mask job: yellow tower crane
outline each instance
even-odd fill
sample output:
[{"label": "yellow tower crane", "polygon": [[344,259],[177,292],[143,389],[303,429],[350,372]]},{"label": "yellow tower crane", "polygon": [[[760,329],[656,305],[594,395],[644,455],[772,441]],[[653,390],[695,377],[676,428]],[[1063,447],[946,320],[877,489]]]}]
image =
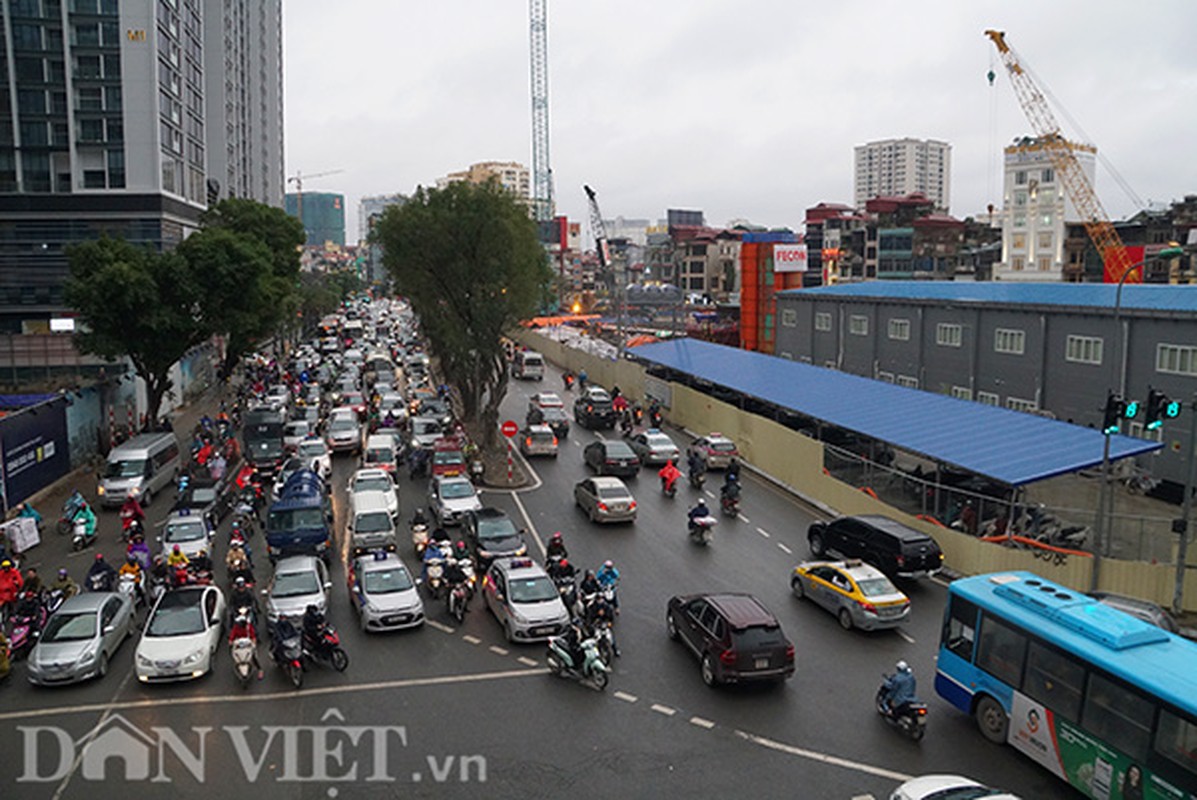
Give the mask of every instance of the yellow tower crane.
[{"label": "yellow tower crane", "polygon": [[1072,149],[1072,145],[1063,135],[1061,128],[1043,95],[1006,41],[1004,32],[989,30],[984,32],[994,44],[1006,69],[1023,110],[1042,146],[1052,162],[1060,183],[1071,199],[1087,231],[1103,261],[1105,282],[1117,283],[1133,264],[1124,244],[1109,219]]}]

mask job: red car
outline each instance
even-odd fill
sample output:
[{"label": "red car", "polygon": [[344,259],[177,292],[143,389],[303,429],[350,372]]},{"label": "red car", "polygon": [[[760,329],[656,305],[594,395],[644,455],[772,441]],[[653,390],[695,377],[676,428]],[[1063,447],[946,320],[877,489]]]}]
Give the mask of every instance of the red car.
[{"label": "red car", "polygon": [[431,469],[433,476],[454,476],[466,474],[466,463],[464,455],[464,443],[460,436],[449,436],[438,439],[433,446]]}]

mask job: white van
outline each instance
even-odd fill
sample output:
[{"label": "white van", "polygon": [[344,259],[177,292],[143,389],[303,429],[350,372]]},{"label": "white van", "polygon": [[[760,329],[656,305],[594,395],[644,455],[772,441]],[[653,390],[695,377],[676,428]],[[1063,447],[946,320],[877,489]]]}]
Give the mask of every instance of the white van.
[{"label": "white van", "polygon": [[355,555],[368,551],[384,550],[395,551],[397,542],[396,521],[388,506],[388,499],[383,491],[365,491],[353,495],[348,530],[349,540]]},{"label": "white van", "polygon": [[173,433],[160,432],[140,434],[111,451],[108,456],[97,491],[102,506],[109,508],[121,506],[132,491],[143,506],[150,504],[154,494],[163,490],[177,478],[182,466],[180,448],[176,437]]},{"label": "white van", "polygon": [[528,379],[543,380],[545,373],[545,364],[543,356],[538,352],[527,350],[517,350],[514,354],[512,362],[512,377],[519,379]]}]

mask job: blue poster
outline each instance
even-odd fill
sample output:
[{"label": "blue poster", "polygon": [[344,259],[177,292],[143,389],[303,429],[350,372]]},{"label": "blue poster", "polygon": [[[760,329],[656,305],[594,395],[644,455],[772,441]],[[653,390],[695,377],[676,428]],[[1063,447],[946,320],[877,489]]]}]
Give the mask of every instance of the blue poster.
[{"label": "blue poster", "polygon": [[0,452],[3,458],[3,483],[5,507],[9,509],[68,473],[70,466],[65,402],[49,401],[0,418]]}]

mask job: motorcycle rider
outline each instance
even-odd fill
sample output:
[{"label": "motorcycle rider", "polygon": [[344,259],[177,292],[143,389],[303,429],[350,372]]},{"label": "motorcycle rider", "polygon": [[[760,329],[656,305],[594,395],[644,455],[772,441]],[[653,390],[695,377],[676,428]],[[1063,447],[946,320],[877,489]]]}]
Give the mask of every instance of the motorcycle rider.
[{"label": "motorcycle rider", "polygon": [[198,552],[195,557],[190,559],[190,568],[197,577],[210,576],[213,568],[211,561],[207,554],[206,549],[201,548]]},{"label": "motorcycle rider", "polygon": [[299,636],[300,632],[286,615],[280,615],[277,621],[269,626],[269,631],[271,639],[270,648],[270,655],[276,663],[282,664],[282,643]]},{"label": "motorcycle rider", "polygon": [[549,560],[568,558],[568,554],[563,539],[562,533],[557,530],[552,536],[546,550],[546,559]]},{"label": "motorcycle rider", "polygon": [[117,578],[116,570],[106,562],[102,553],[97,553],[95,559],[86,576],[85,585],[90,589],[96,585],[96,591],[114,591]]},{"label": "motorcycle rider", "polygon": [[583,669],[585,656],[581,643],[586,638],[579,619],[573,618],[562,637],[562,641],[565,650],[571,661],[571,667],[580,673]]},{"label": "motorcycle rider", "polygon": [[662,486],[665,491],[671,491],[682,474],[676,465],[676,458],[670,460],[659,470],[658,474],[662,482]]},{"label": "motorcycle rider", "polygon": [[614,610],[601,594],[589,608],[587,614],[587,623],[591,630],[596,633],[604,627],[610,631],[611,649],[614,656],[619,657],[620,651],[614,633]]},{"label": "motorcycle rider", "polygon": [[725,508],[730,504],[738,504],[741,493],[741,487],[736,476],[738,474],[728,471],[725,476],[725,480],[721,488],[721,503]]},{"label": "motorcycle rider", "polygon": [[189,564],[189,559],[182,551],[180,545],[175,544],[167,559],[167,565],[174,568],[185,567]]},{"label": "motorcycle rider", "polygon": [[600,586],[604,591],[611,588],[611,599],[610,604],[615,614],[619,613],[618,595],[615,590],[620,580],[620,574],[618,570],[614,565],[612,560],[606,560],[600,568],[596,571],[595,576]]},{"label": "motorcycle rider", "polygon": [[33,592],[40,595],[43,591],[44,587],[36,568],[30,566],[26,571],[23,579],[24,583],[24,590]]},{"label": "motorcycle rider", "polygon": [[144,536],[139,533],[135,533],[131,538],[126,551],[127,556],[135,558],[143,570],[148,570],[152,561],[152,554],[148,546],[144,540]]},{"label": "motorcycle rider", "polygon": [[22,575],[9,559],[5,559],[0,564],[0,618],[6,617],[13,607],[24,582]]},{"label": "motorcycle rider", "polygon": [[89,542],[95,539],[97,526],[97,519],[94,512],[86,500],[81,499],[79,507],[71,518],[73,523],[80,520],[84,523],[84,533],[85,541]]},{"label": "motorcycle rider", "polygon": [[258,659],[257,650],[258,637],[251,615],[235,615],[230,626],[228,641],[231,646],[238,638],[249,638],[255,644],[252,653],[252,664],[256,671],[258,681],[263,680],[264,672]]},{"label": "motorcycle rider", "polygon": [[738,459],[733,456],[729,461],[728,465],[725,470],[725,475],[727,480],[739,482],[740,465]]},{"label": "motorcycle rider", "polygon": [[62,593],[64,600],[69,598],[79,593],[79,585],[70,577],[67,568],[59,568],[57,578],[50,586],[51,591],[58,591]]},{"label": "motorcycle rider", "polygon": [[688,472],[692,483],[697,481],[698,478],[705,475],[706,469],[705,461],[695,452],[691,451],[688,455]]},{"label": "motorcycle rider", "polygon": [[[451,558],[447,560],[443,570],[442,576],[446,586],[446,595],[450,596],[455,588],[459,586],[468,584],[468,578],[458,558]],[[467,591],[464,602],[468,608],[469,592]]]},{"label": "motorcycle rider", "polygon": [[144,526],[146,517],[143,509],[137,499],[135,492],[129,491],[123,504],[120,510],[120,517],[122,524],[122,531],[127,532],[133,523],[137,522]]},{"label": "motorcycle rider", "polygon": [[229,606],[231,613],[234,617],[238,614],[241,608],[248,608],[251,621],[256,618],[257,610],[257,600],[251,587],[243,576],[238,576],[234,580],[229,602]]},{"label": "motorcycle rider", "polygon": [[917,682],[912,670],[905,660],[899,660],[895,665],[895,674],[886,678],[884,685],[885,692],[882,702],[888,713],[893,713],[898,710],[904,705],[916,699]]},{"label": "motorcycle rider", "polygon": [[584,603],[583,612],[588,616],[590,612],[590,608],[601,596],[601,587],[598,581],[594,570],[586,570],[578,588],[580,600]]},{"label": "motorcycle rider", "polygon": [[25,517],[33,519],[35,524],[39,531],[43,528],[43,517],[31,504],[24,502],[18,506],[19,512],[18,517]]},{"label": "motorcycle rider", "polygon": [[565,558],[551,560],[547,567],[546,571],[552,581],[559,587],[566,583],[573,583],[576,576],[576,568]]},{"label": "motorcycle rider", "polygon": [[689,532],[693,533],[697,527],[696,520],[710,516],[710,511],[706,504],[704,499],[700,498],[697,503],[688,513]]},{"label": "motorcycle rider", "polygon": [[302,622],[303,635],[313,649],[323,649],[323,633],[325,625],[325,615],[313,604],[309,604],[305,610]]},{"label": "motorcycle rider", "polygon": [[144,603],[146,599],[142,583],[142,569],[136,557],[132,554],[127,554],[126,561],[121,567],[118,572],[118,579],[126,575],[133,576],[135,597],[138,602]]}]

